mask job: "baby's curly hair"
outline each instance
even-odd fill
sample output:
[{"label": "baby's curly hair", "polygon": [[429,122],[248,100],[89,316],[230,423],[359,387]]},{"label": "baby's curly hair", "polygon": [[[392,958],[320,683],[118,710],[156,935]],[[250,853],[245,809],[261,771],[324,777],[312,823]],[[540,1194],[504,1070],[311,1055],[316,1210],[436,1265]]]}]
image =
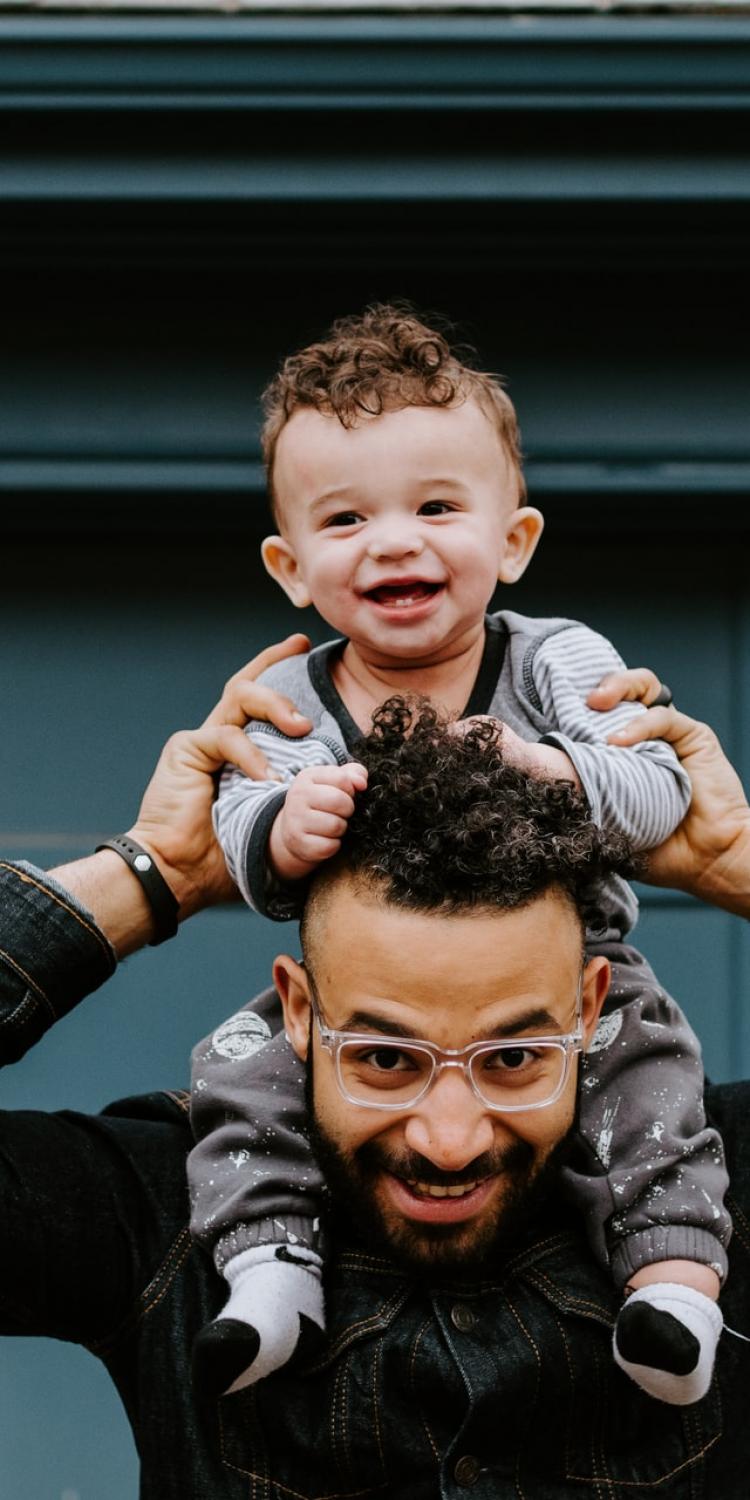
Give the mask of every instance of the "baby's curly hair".
[{"label": "baby's curly hair", "polygon": [[328,415],[335,415],[344,427],[353,428],[363,417],[411,406],[449,407],[473,397],[494,424],[519,483],[519,504],[525,494],[519,429],[515,409],[498,376],[475,369],[473,351],[450,343],[448,323],[430,328],[407,303],[370,305],[362,314],[336,319],[325,338],[286,358],[261,398],[264,412],[261,441],[272,507],[274,503],[273,471],[276,447],[281,432],[296,410],[308,406]]},{"label": "baby's curly hair", "polygon": [[[584,924],[597,914],[596,885],[609,874],[632,875],[637,869],[626,838],[605,832],[591,821],[584,796],[568,782],[544,779],[503,760],[501,725],[490,719],[458,727],[424,700],[393,696],[374,714],[372,731],[357,744],[355,754],[368,770],[368,790],[359,796],[332,873],[343,868],[390,905],[413,910],[453,914],[469,909],[520,908],[554,887],[566,893]],[[322,882],[329,866],[321,866]]]}]

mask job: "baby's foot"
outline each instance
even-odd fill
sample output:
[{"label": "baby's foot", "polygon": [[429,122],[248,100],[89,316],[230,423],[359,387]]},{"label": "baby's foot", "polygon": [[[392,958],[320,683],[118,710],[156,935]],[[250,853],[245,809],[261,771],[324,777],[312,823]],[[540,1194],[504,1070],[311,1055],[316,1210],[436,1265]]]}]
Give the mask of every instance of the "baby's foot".
[{"label": "baby's foot", "polygon": [[262,1379],[287,1363],[293,1357],[307,1357],[321,1343],[325,1325],[320,1256],[305,1247],[270,1244],[244,1251],[229,1261],[223,1272],[231,1287],[230,1297],[221,1314],[198,1334],[193,1347],[193,1383],[200,1397],[209,1398],[239,1390]]},{"label": "baby's foot", "polygon": [[723,1325],[722,1314],[716,1302],[690,1286],[665,1282],[646,1285],[630,1295],[618,1315],[613,1342],[615,1361],[646,1394],[670,1404],[689,1405],[703,1398],[710,1387],[718,1341]]}]

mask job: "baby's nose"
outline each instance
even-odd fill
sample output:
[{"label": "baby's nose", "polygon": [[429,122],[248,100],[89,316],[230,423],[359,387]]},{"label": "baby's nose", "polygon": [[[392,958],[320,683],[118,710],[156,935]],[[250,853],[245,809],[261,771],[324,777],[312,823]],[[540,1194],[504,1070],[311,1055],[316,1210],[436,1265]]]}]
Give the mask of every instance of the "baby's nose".
[{"label": "baby's nose", "polygon": [[404,522],[393,520],[378,527],[371,536],[368,547],[369,555],[377,560],[386,557],[396,558],[419,555],[424,549],[424,541],[418,527],[411,522]]}]

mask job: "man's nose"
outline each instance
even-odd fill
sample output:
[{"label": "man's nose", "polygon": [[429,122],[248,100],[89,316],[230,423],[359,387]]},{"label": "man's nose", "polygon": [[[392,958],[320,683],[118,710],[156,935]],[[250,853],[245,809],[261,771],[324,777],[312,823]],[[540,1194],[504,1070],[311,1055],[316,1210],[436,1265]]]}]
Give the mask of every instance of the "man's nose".
[{"label": "man's nose", "polygon": [[406,1119],[404,1130],[405,1143],[444,1171],[461,1171],[477,1157],[491,1149],[494,1143],[494,1126],[486,1108],[473,1093],[468,1083],[458,1071],[445,1069],[422,1103]]},{"label": "man's nose", "polygon": [[410,556],[417,556],[424,551],[424,540],[419,526],[413,517],[383,517],[379,524],[372,529],[368,544],[368,555],[375,560],[390,558],[398,559]]}]

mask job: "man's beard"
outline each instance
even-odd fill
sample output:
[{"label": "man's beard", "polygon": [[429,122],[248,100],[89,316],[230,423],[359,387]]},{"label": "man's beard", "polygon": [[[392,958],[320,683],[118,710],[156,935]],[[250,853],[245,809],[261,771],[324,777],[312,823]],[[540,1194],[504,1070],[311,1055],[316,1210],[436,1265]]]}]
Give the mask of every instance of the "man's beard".
[{"label": "man's beard", "polygon": [[[459,1172],[445,1173],[420,1154],[405,1148],[399,1151],[386,1148],[375,1138],[348,1154],[325,1132],[313,1109],[312,1070],[308,1067],[307,1087],[310,1142],[327,1184],[334,1224],[343,1230],[347,1224],[367,1245],[385,1253],[413,1273],[448,1273],[473,1276],[487,1272],[498,1260],[518,1250],[555,1185],[560,1166],[571,1148],[568,1135],[540,1162],[533,1146],[520,1138],[507,1147],[481,1154]],[[424,1223],[403,1218],[395,1209],[388,1215],[381,1210],[375,1195],[375,1183],[384,1170],[406,1181],[449,1187],[499,1174],[504,1182],[501,1201],[479,1218],[451,1223]]]}]

